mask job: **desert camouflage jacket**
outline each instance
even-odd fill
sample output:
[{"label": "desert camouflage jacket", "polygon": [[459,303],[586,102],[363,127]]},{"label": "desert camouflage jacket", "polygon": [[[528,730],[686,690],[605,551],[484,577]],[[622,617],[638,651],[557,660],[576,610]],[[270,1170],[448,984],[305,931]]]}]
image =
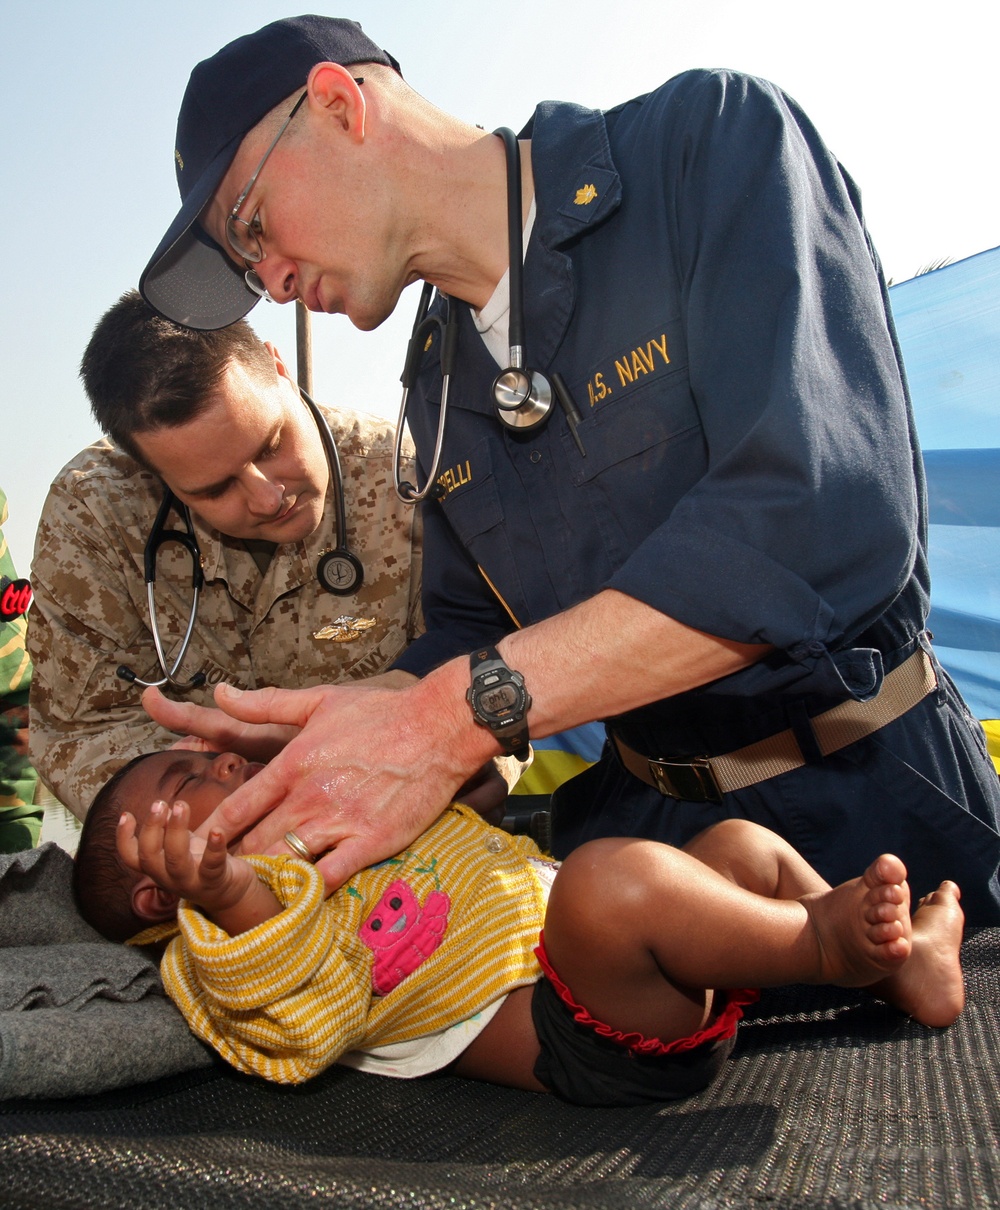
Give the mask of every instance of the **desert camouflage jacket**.
[{"label": "desert camouflage jacket", "polygon": [[[164,491],[160,480],[104,440],[84,450],[60,472],[49,491],[38,530],[32,578],[35,598],[27,640],[35,668],[31,696],[31,754],[44,780],[64,804],[82,819],[99,788],[120,766],[138,754],[177,739],[154,724],[141,709],[139,688],[116,677],[117,666],[128,665],[144,680],[160,678],[147,610],[142,554]],[[315,574],[319,555],[339,544],[332,482],[323,524],[307,540],[278,547],[263,575],[244,544],[194,521],[205,578],[192,642],[178,675],[183,680],[201,671],[206,682],[186,699],[211,705],[213,686],[223,680],[243,688],[304,686],[362,678],[386,670],[423,625],[419,606],[421,538],[417,510],[399,503],[392,487],[393,426],[362,413],[326,409],[343,467],[349,547],[364,563],[364,584],[351,596],[334,596],[320,587]],[[176,654],[188,622],[192,592],[191,557],[173,541],[159,549],[155,593],[158,622],[168,658]]]}]

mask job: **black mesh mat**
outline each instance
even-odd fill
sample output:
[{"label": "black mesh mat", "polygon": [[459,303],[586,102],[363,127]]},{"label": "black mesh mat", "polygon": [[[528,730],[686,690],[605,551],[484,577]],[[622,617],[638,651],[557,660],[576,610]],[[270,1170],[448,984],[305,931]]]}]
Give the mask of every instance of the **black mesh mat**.
[{"label": "black mesh mat", "polygon": [[974,1208],[1000,1205],[1000,930],[984,930],[967,939],[965,953],[970,996],[965,1015],[949,1031],[928,1031],[860,994],[797,988],[766,994],[741,1028],[737,1051],[717,1085],[693,1100],[660,1108],[584,1110],[545,1097],[448,1078],[408,1082],[335,1069],[300,1088],[281,1088],[222,1069],[76,1101],[0,1104],[0,1204],[10,1210],[96,1207],[185,1208],[360,1206],[457,1208],[554,1207],[789,1208]]}]

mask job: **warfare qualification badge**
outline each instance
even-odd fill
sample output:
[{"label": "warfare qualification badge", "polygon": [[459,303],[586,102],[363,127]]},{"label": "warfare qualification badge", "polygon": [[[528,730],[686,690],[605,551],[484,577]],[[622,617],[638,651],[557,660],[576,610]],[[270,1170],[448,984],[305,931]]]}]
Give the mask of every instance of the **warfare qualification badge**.
[{"label": "warfare qualification badge", "polygon": [[357,618],[346,615],[342,615],[329,624],[314,632],[313,637],[318,640],[328,640],[340,643],[351,642],[358,638],[363,632],[375,626],[375,619]]}]

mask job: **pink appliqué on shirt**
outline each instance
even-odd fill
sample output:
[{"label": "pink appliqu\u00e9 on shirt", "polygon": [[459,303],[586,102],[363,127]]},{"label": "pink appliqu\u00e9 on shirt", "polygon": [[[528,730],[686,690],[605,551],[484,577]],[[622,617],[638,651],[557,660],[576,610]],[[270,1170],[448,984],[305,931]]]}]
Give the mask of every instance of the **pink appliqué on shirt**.
[{"label": "pink appliqu\u00e9 on shirt", "polygon": [[430,892],[422,908],[413,891],[405,881],[397,880],[388,887],[359,930],[359,938],[373,952],[372,986],[376,994],[385,995],[422,964],[440,945],[447,927],[451,900],[446,893],[437,890]]}]

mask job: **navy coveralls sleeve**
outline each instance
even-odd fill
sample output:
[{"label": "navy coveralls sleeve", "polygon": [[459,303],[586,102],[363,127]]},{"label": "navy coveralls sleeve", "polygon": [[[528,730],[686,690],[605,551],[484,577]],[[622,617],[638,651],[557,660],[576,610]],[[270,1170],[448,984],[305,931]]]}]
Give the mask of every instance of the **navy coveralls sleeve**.
[{"label": "navy coveralls sleeve", "polygon": [[[582,457],[559,411],[543,431],[505,432],[489,402],[495,367],[462,306],[458,367],[452,381],[439,501],[426,505],[425,634],[400,662],[417,673],[516,627],[540,621],[610,586],[696,629],[737,641],[773,645],[775,653],[735,675],[610,721],[617,735],[639,751],[658,758],[722,754],[774,734],[847,698],[865,699],[879,692],[884,676],[922,644],[929,593],[922,466],[881,271],[865,229],[857,189],[795,103],[766,81],[727,72],[693,71],[604,114],[553,101],[540,105],[528,129],[538,211],[525,265],[527,365],[565,379],[581,413]],[[666,800],[622,769],[613,754],[557,795],[556,833],[561,852],[595,834],[644,834],[680,843],[716,818],[743,814],[782,833],[832,881],[855,875],[877,853],[895,848],[911,868],[921,894],[945,876],[969,884],[964,902],[974,916],[1000,921],[996,879],[1000,794],[974,723],[940,669],[939,690],[900,719],[840,753],[706,805]],[[410,422],[424,466],[436,429],[441,378],[433,347],[413,393]]]}]

